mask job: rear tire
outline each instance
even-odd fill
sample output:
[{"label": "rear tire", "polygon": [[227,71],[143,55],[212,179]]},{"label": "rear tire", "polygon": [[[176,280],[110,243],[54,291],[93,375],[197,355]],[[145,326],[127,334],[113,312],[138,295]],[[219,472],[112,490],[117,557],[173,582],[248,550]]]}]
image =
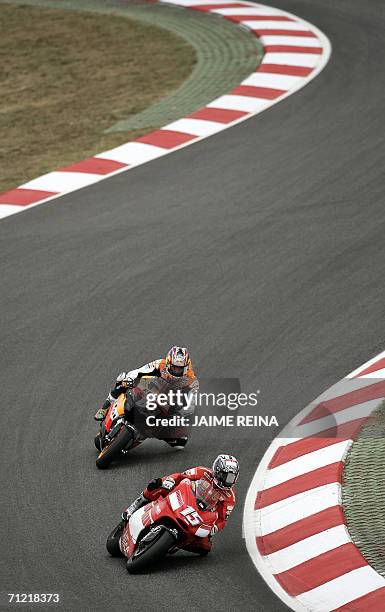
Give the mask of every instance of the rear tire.
[{"label": "rear tire", "polygon": [[96,461],[96,466],[100,469],[106,469],[110,464],[122,450],[124,450],[131,440],[133,443],[133,434],[123,425],[121,429],[118,433],[108,445],[103,448],[98,457]]},{"label": "rear tire", "polygon": [[124,526],[121,522],[116,526],[110,534],[107,539],[106,546],[108,553],[113,557],[122,557],[124,556],[120,549],[119,545],[119,541],[123,531]]},{"label": "rear tire", "polygon": [[165,529],[160,534],[158,538],[148,545],[148,547],[141,553],[137,556],[135,556],[135,551],[132,557],[127,561],[126,565],[127,571],[131,574],[139,573],[146,569],[161,559],[164,558],[171,547],[175,546],[175,538],[169,531]]}]

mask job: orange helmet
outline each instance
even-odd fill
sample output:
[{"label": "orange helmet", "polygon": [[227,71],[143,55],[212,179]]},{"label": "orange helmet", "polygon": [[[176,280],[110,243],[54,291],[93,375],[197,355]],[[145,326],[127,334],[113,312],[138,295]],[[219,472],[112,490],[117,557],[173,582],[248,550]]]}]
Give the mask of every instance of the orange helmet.
[{"label": "orange helmet", "polygon": [[182,377],[186,375],[191,365],[191,362],[189,354],[186,348],[175,346],[173,346],[167,354],[165,362],[165,367],[166,371],[170,376],[175,377]]}]

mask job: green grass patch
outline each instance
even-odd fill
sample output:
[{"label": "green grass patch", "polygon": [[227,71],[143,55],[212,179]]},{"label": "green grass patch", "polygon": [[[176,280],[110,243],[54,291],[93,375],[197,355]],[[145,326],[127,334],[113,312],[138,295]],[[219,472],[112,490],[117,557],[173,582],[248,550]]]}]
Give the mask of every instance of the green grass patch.
[{"label": "green grass patch", "polygon": [[139,136],[149,129],[126,132],[104,133],[110,126],[118,121],[139,113],[177,88],[190,74],[196,61],[194,48],[180,37],[164,29],[120,16],[0,3],[0,132],[2,136],[0,144],[0,192],[12,188],[42,174],[121,144]]},{"label": "green grass patch", "polygon": [[374,569],[385,577],[385,402],[376,410],[362,429],[349,451],[344,468],[342,494],[343,506],[347,521],[347,526],[352,539],[368,562]]}]

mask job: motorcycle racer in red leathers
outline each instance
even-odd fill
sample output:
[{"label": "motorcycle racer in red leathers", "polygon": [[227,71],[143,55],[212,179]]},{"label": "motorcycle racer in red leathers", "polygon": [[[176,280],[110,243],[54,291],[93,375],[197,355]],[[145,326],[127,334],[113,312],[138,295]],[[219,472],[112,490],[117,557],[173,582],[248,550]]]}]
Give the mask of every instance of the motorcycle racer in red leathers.
[{"label": "motorcycle racer in red leathers", "polygon": [[217,519],[209,536],[200,539],[199,544],[191,545],[188,550],[203,555],[208,554],[212,547],[212,537],[219,531],[223,529],[235,505],[235,499],[234,486],[239,476],[239,465],[237,459],[230,455],[220,454],[215,460],[211,469],[203,466],[198,466],[187,470],[181,473],[177,472],[162,478],[158,478],[151,481],[140,496],[122,513],[122,521],[127,522],[134,512],[148,503],[166,495],[185,478],[194,482],[194,490],[197,500],[198,506],[211,509],[217,512]]}]

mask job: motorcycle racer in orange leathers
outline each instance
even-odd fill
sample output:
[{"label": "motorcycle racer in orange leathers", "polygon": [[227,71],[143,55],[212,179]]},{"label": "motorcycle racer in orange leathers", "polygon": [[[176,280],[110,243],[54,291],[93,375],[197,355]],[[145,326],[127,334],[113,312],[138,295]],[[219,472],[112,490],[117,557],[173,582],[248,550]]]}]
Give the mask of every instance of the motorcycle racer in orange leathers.
[{"label": "motorcycle racer in orange leathers", "polygon": [[[117,377],[115,386],[110,392],[103,405],[96,413],[94,417],[96,421],[102,421],[111,405],[117,400],[120,395],[136,385],[142,376],[152,376],[157,377],[168,383],[168,387],[176,391],[179,389],[185,393],[196,393],[199,388],[199,384],[193,369],[190,357],[186,348],[177,346],[173,346],[168,352],[165,359],[159,359],[148,363],[137,369],[122,373]],[[187,436],[182,436],[184,437],[167,440],[168,444],[176,448],[183,448],[188,440]]]}]

